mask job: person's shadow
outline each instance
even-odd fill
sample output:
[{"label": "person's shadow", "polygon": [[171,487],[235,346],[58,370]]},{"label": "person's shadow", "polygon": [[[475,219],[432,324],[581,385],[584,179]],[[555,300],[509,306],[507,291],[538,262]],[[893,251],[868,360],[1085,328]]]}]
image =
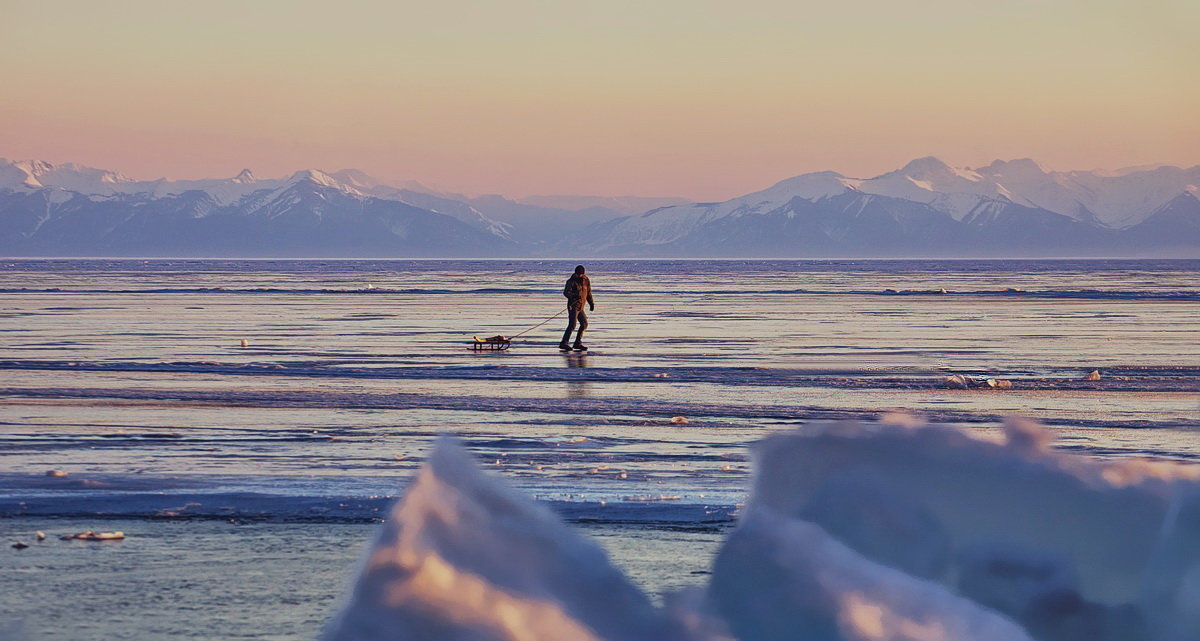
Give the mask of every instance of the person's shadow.
[{"label": "person's shadow", "polygon": [[[567,398],[572,399],[590,397],[590,386],[588,382],[583,380],[568,380],[567,385]],[[564,355],[568,368],[588,368],[588,353],[565,353]]]}]

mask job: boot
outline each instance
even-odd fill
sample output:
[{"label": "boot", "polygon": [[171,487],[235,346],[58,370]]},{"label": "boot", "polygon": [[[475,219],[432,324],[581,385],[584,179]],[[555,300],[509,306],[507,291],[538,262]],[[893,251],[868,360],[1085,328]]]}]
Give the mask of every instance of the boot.
[{"label": "boot", "polygon": [[558,347],[561,351],[571,351],[572,349],[571,345],[570,345],[564,341],[564,342],[560,343]]},{"label": "boot", "polygon": [[576,342],[573,347],[574,352],[575,351],[587,351],[588,349],[586,346],[579,342]]}]

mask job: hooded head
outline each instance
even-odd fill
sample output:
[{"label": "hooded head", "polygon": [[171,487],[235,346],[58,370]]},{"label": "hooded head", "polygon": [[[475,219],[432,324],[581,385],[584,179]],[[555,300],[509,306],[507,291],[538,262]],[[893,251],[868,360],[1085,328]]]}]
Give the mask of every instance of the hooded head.
[{"label": "hooded head", "polygon": [[582,265],[577,265],[574,270],[574,274],[577,275],[583,275],[585,272],[585,267]]}]

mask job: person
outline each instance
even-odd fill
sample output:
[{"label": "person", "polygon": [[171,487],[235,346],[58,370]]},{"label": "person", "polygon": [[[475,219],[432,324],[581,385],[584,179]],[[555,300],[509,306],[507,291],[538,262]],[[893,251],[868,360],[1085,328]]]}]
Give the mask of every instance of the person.
[{"label": "person", "polygon": [[[588,319],[583,307],[585,300],[588,305],[590,311],[594,311],[594,305],[589,278],[585,274],[585,269],[583,265],[578,265],[564,287],[563,294],[567,299],[568,324],[559,347],[562,351],[584,351],[588,349],[582,342],[582,337],[588,325]],[[569,343],[572,333],[578,325],[578,330],[573,346]]]}]

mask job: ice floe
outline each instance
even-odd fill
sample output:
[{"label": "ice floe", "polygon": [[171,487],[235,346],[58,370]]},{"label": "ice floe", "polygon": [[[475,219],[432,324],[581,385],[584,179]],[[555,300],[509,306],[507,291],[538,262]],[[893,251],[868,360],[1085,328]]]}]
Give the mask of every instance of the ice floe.
[{"label": "ice floe", "polygon": [[943,426],[830,423],[770,437],[757,445],[755,487],[739,523],[717,555],[710,584],[666,597],[666,608],[656,609],[608,560],[602,551],[544,507],[484,473],[457,443],[444,438],[381,530],[344,605],[327,630],[327,641],[403,639],[705,639],[838,641],[1186,641],[1200,628],[1200,482],[1194,468],[1129,461],[1104,462],[1050,449],[1049,435],[1033,423],[1010,421],[1005,442],[986,441]]},{"label": "ice floe", "polygon": [[663,638],[668,625],[647,598],[609,562],[602,548],[563,524],[549,509],[526,498],[497,479],[485,476],[459,444],[443,439],[392,514],[367,557],[348,604],[331,625],[325,638],[332,641],[360,641],[394,639],[574,639],[649,640]]}]

